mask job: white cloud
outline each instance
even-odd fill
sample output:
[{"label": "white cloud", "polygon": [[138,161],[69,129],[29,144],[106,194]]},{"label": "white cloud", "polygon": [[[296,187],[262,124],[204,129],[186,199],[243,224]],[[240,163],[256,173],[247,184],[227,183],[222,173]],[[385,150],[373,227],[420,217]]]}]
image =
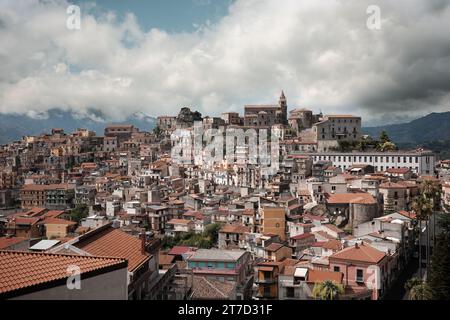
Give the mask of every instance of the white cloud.
[{"label": "white cloud", "polygon": [[[120,21],[113,12],[94,17],[90,7],[82,8],[81,30],[66,29],[67,3],[60,1],[37,1],[4,1],[0,8],[0,111],[39,114],[55,107],[83,113],[95,107],[114,119],[119,119],[138,111],[154,115],[176,114],[181,106],[193,106],[205,114],[219,114],[227,109],[241,111],[244,103],[275,102],[280,90],[285,89],[291,107],[303,106],[330,113],[354,112],[372,120],[418,115],[431,111],[448,110],[450,83],[450,41],[447,32],[450,28],[450,10],[445,1],[414,0],[408,1],[360,1],[237,0],[229,9],[229,14],[217,23],[201,26],[197,32],[172,34],[156,29],[145,32],[141,30],[135,17],[130,14]],[[366,8],[373,3],[381,7],[382,27],[380,31],[368,31]]]}]

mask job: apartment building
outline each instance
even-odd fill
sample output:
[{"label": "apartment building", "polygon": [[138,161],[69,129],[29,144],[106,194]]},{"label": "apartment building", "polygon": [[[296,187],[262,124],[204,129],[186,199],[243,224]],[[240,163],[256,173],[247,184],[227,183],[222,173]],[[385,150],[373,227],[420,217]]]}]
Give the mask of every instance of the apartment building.
[{"label": "apartment building", "polygon": [[75,189],[74,185],[68,184],[60,184],[42,185],[30,184],[23,186],[20,192],[21,206],[23,209],[27,209],[35,207],[45,207],[49,209],[65,209],[72,206],[72,204],[75,194]]},{"label": "apartment building", "polygon": [[314,163],[321,161],[331,161],[333,165],[345,170],[355,165],[362,164],[374,166],[375,171],[384,171],[390,168],[408,168],[417,175],[433,175],[435,170],[436,161],[436,157],[433,152],[424,150],[416,150],[414,151],[404,151],[382,152],[371,151],[369,152],[353,152],[349,153],[335,152],[324,152],[310,153]]}]

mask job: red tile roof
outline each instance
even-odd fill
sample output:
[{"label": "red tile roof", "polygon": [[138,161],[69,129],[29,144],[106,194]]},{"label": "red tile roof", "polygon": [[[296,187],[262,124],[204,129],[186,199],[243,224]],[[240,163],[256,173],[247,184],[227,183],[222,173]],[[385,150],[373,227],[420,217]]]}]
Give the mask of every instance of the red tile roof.
[{"label": "red tile roof", "polygon": [[220,230],[221,233],[236,233],[240,234],[247,233],[251,231],[249,227],[243,226],[242,225],[226,224]]},{"label": "red tile roof", "polygon": [[343,194],[333,194],[328,197],[327,202],[327,203],[334,204],[346,204],[350,203],[363,204],[375,204],[376,202],[372,195],[368,193],[345,193]]},{"label": "red tile roof", "polygon": [[387,167],[386,172],[396,174],[405,174],[411,171],[410,170],[408,167],[403,167],[401,168],[388,168]]},{"label": "red tile roof", "polygon": [[0,237],[0,249],[5,249],[9,247],[24,241],[28,239],[27,238],[21,237]]},{"label": "red tile roof", "polygon": [[66,278],[71,274],[67,271],[69,266],[74,265],[79,267],[82,274],[111,267],[124,268],[127,264],[126,260],[117,258],[67,255],[43,253],[11,251],[0,251],[0,294],[2,294],[28,287],[32,287],[41,284],[48,283]]},{"label": "red tile roof", "polygon": [[65,213],[65,211],[61,210],[53,210],[46,212],[44,215],[44,217],[49,218],[49,217],[53,218],[57,218],[61,215]]},{"label": "red tile roof", "polygon": [[98,230],[94,230],[82,236],[80,241],[73,244],[77,248],[81,249],[94,256],[107,257],[117,257],[129,260],[128,261],[128,270],[131,272],[150,259],[150,254],[147,253],[143,254],[141,250],[142,246],[141,240],[122,231],[111,227],[108,227],[98,232]]},{"label": "red tile roof", "polygon": [[301,234],[291,237],[291,239],[296,240],[298,240],[310,238],[315,238],[314,234],[310,233],[303,233],[305,234]]},{"label": "red tile roof", "polygon": [[378,250],[367,244],[362,243],[360,244],[346,248],[330,256],[330,259],[337,260],[347,260],[360,262],[375,263],[379,263],[386,255],[386,254]]},{"label": "red tile roof", "polygon": [[52,224],[69,225],[75,225],[78,223],[74,221],[64,220],[66,219],[62,219],[50,217],[48,218],[46,218],[43,222],[42,220],[42,224]]},{"label": "red tile roof", "polygon": [[323,248],[326,249],[337,251],[342,249],[342,243],[338,240],[333,240],[335,239],[327,241],[323,244]]},{"label": "red tile roof", "polygon": [[384,182],[386,183],[382,183],[379,187],[381,189],[405,189],[406,187],[407,186],[398,183],[388,182]]},{"label": "red tile roof", "polygon": [[168,254],[171,255],[180,255],[184,254],[188,252],[195,251],[197,248],[186,246],[175,246],[170,250]]},{"label": "red tile roof", "polygon": [[320,283],[329,280],[333,281],[339,284],[342,284],[343,278],[343,273],[339,272],[335,272],[326,270],[322,270],[310,269],[308,272],[308,277],[307,281],[309,282],[316,283]]},{"label": "red tile roof", "polygon": [[275,252],[282,248],[283,246],[284,248],[284,245],[279,243],[273,243],[271,244],[265,248],[265,250],[271,252]]},{"label": "red tile roof", "polygon": [[404,211],[398,211],[399,214],[406,217],[411,219],[415,219],[416,218],[416,214],[412,212]]},{"label": "red tile roof", "polygon": [[181,219],[171,219],[171,220],[166,223],[170,225],[176,225],[174,224],[181,225],[187,225],[193,222],[191,220]]}]

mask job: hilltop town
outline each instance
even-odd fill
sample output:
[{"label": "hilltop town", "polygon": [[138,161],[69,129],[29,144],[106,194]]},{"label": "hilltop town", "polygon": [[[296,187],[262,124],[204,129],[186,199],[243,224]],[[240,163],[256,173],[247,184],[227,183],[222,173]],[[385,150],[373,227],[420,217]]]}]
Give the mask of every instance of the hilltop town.
[{"label": "hilltop town", "polygon": [[[369,299],[404,298],[396,295],[413,276],[421,281],[429,276],[432,253],[441,229],[437,222],[439,215],[450,211],[450,160],[439,159],[429,150],[399,150],[384,132],[379,138],[363,135],[360,116],[316,113],[307,109],[289,107],[285,94],[281,93],[279,101],[269,105],[245,105],[243,115],[230,111],[218,117],[205,116],[189,108],[182,108],[178,115],[159,116],[154,130],[126,125],[108,125],[102,134],[83,129],[70,133],[58,128],[49,128],[52,133],[28,137],[0,146],[0,297],[19,299],[54,299],[247,300]],[[197,153],[194,146],[182,146],[177,154],[174,150],[181,133],[194,136],[196,126],[203,131],[223,135],[229,130],[268,134],[267,151],[276,170],[268,170],[259,152],[256,161],[250,161],[252,142],[246,139],[232,147],[232,156],[208,162],[205,148]],[[174,155],[188,155],[188,161],[178,161]],[[423,211],[425,201],[433,208]]]}]

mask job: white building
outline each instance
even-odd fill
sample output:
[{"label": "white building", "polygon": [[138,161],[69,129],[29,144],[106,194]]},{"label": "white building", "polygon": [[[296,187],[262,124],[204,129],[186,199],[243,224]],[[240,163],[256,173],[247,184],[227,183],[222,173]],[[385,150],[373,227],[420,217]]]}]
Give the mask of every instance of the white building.
[{"label": "white building", "polygon": [[389,168],[401,168],[406,167],[411,169],[411,171],[419,175],[433,175],[435,170],[436,162],[436,157],[431,151],[421,150],[413,151],[371,152],[353,152],[349,153],[335,152],[326,152],[310,153],[314,163],[321,161],[331,161],[333,165],[345,170],[354,165],[360,164],[371,165],[375,168],[376,171],[383,171]]}]

